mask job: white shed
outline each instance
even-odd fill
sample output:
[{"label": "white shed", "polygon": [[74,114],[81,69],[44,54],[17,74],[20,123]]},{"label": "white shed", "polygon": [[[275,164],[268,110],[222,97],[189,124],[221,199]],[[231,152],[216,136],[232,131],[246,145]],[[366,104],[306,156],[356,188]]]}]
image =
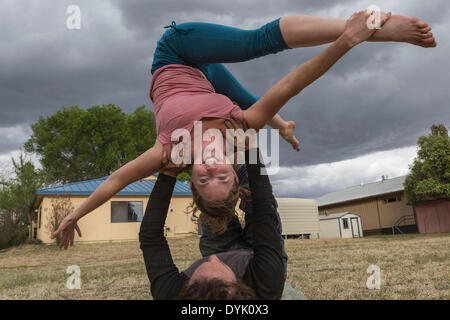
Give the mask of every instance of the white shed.
[{"label": "white shed", "polygon": [[285,237],[289,236],[316,237],[319,233],[319,224],[318,205],[316,201],[312,199],[288,198],[276,198],[278,205],[278,210],[282,224],[282,235]]},{"label": "white shed", "polygon": [[350,212],[345,212],[343,213],[338,213],[321,215],[319,216],[320,222],[320,238],[348,238],[363,237],[363,233],[361,221],[361,217],[357,214]]}]

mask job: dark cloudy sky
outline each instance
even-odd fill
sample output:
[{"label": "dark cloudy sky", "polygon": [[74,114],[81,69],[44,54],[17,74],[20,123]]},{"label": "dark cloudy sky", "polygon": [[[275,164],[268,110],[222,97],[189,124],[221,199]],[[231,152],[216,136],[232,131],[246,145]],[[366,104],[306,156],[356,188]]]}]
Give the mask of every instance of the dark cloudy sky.
[{"label": "dark cloudy sky", "polygon": [[[302,152],[296,153],[283,141],[280,145],[280,172],[271,177],[277,195],[304,197],[315,197],[330,191],[362,182],[376,181],[383,173],[393,177],[407,173],[408,167],[415,155],[415,144],[419,136],[428,132],[428,128],[434,123],[450,124],[450,55],[450,3],[446,0],[385,0],[379,1],[329,0],[232,0],[226,1],[204,0],[99,0],[95,1],[35,0],[2,0],[0,6],[0,162],[6,163],[11,155],[15,156],[31,133],[30,125],[41,116],[51,115],[63,106],[77,105],[81,107],[113,103],[130,112],[142,104],[153,109],[148,93],[151,78],[150,69],[154,48],[166,25],[174,20],[178,23],[193,21],[213,22],[243,28],[255,28],[278,17],[293,14],[306,14],[328,17],[347,18],[354,12],[375,4],[385,11],[419,17],[429,23],[438,42],[438,48],[426,49],[406,44],[390,43],[365,43],[355,48],[323,77],[289,102],[281,112],[282,117],[297,122],[297,134],[302,144]],[[237,78],[253,93],[261,95],[282,77],[299,64],[317,55],[325,46],[288,51],[243,63],[227,65]],[[67,7],[74,4],[81,8],[81,30],[70,30],[66,28]]]}]

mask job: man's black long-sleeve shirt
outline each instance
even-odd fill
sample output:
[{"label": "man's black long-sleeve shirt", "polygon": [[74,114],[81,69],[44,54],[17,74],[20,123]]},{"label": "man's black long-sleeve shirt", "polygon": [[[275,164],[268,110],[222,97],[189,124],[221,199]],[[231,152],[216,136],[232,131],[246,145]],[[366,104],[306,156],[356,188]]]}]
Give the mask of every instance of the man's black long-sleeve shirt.
[{"label": "man's black long-sleeve shirt", "polygon": [[[264,166],[258,157],[258,164],[248,164],[249,153],[247,150],[246,158],[250,189],[252,196],[253,214],[250,222],[253,226],[253,254],[242,260],[245,267],[241,280],[254,290],[258,299],[280,299],[284,285],[284,270],[282,258],[282,250],[277,218],[275,201],[269,179],[267,175],[261,175],[261,170]],[[155,299],[175,299],[183,287],[189,280],[188,274],[192,273],[179,272],[173,261],[164,233],[164,227],[172,193],[176,182],[175,178],[160,174],[152,191],[140,229],[139,237],[149,280],[151,284],[151,293]],[[234,253],[230,251],[225,254],[229,256]]]}]

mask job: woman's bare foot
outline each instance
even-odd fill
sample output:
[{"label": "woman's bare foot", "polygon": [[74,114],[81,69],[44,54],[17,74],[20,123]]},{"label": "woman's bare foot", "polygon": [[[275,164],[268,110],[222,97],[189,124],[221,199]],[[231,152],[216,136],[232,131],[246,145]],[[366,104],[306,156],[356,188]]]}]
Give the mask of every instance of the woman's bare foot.
[{"label": "woman's bare foot", "polygon": [[300,144],[298,140],[295,136],[295,126],[296,126],[294,121],[287,121],[285,127],[281,129],[279,129],[279,133],[282,138],[292,145],[293,149],[297,151],[300,151]]},{"label": "woman's bare foot", "polygon": [[399,15],[392,15],[382,28],[375,33],[368,41],[387,41],[404,42],[427,48],[432,47],[436,47],[437,43],[431,31],[431,27],[427,23],[420,19]]}]

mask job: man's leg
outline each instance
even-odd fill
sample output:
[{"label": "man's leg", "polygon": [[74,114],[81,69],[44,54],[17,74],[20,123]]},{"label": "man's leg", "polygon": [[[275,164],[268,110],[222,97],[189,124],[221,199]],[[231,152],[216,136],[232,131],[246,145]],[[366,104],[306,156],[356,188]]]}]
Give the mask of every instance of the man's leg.
[{"label": "man's leg", "polygon": [[[303,15],[293,15],[281,18],[280,23],[282,34],[287,45],[291,48],[295,48],[315,46],[333,42],[344,32],[347,21],[346,19],[325,18]],[[431,29],[427,23],[419,19],[398,15],[393,15],[382,28],[376,32],[369,41],[386,41],[404,42],[425,47],[432,47],[436,46],[435,40],[431,32]]]}]

